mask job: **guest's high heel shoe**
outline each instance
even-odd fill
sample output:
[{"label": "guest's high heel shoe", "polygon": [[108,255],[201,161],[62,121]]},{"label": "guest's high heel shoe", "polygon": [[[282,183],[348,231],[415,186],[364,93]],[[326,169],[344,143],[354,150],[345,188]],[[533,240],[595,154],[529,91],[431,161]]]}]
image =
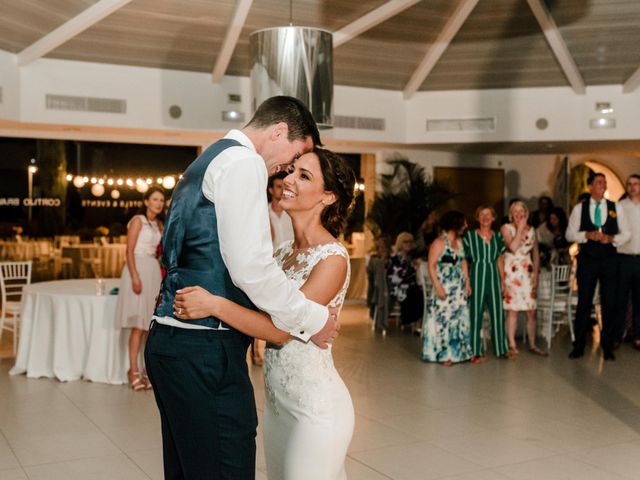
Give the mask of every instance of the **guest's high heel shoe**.
[{"label": "guest's high heel shoe", "polygon": [[140,391],[145,389],[145,383],[141,373],[138,371],[133,371],[129,370],[127,373],[128,381],[131,388],[135,391]]}]

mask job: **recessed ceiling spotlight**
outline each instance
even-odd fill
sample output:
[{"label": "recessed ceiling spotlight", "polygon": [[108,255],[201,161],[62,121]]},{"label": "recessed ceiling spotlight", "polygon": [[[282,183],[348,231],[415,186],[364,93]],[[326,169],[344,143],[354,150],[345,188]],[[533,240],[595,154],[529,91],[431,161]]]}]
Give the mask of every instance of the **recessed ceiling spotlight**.
[{"label": "recessed ceiling spotlight", "polygon": [[244,122],[245,118],[245,113],[234,110],[229,110],[231,111],[223,111],[222,114],[222,119],[223,121],[232,122]]},{"label": "recessed ceiling spotlight", "polygon": [[613,109],[610,102],[596,102],[596,111],[599,113],[604,114],[608,114],[613,113]]},{"label": "recessed ceiling spotlight", "polygon": [[614,118],[599,117],[599,118],[591,119],[589,124],[591,129],[610,129],[616,127],[616,122]]}]

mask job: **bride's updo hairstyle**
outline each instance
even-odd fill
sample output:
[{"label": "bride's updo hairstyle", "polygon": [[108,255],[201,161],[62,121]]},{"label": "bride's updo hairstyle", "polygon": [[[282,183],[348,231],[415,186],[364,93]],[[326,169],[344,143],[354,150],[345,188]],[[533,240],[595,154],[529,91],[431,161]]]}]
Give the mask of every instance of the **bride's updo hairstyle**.
[{"label": "bride's updo hairstyle", "polygon": [[317,148],[312,152],[318,157],[323,178],[325,191],[333,192],[336,201],[333,204],[326,206],[321,215],[322,224],[333,236],[337,237],[342,231],[344,227],[351,207],[354,199],[354,188],[356,180],[355,173],[342,157],[328,150]]}]

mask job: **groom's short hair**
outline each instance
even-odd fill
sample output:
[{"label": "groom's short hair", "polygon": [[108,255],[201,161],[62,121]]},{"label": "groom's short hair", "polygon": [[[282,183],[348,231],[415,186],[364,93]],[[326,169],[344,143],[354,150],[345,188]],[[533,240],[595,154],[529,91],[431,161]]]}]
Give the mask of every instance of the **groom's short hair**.
[{"label": "groom's short hair", "polygon": [[298,99],[288,96],[274,96],[264,101],[257,109],[247,126],[259,129],[264,128],[283,122],[288,125],[288,140],[292,141],[297,140],[304,140],[308,137],[312,138],[314,146],[322,146],[317,125],[312,115],[306,105]]}]

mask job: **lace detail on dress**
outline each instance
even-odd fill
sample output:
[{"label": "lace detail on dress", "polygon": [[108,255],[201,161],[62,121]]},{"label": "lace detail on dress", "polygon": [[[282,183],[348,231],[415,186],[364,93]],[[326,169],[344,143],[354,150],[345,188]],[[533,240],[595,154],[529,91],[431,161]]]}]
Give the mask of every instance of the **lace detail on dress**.
[{"label": "lace detail on dress", "polygon": [[[267,398],[276,414],[278,414],[278,396],[283,395],[296,402],[299,407],[313,414],[319,414],[331,403],[323,398],[329,384],[341,380],[334,366],[330,348],[323,351],[311,342],[305,343],[294,338],[280,349],[268,348],[265,354],[265,383]],[[295,282],[299,289],[309,276],[317,263],[331,256],[336,255],[344,257],[347,262],[347,274],[343,287],[328,305],[341,309],[343,304],[350,277],[349,257],[345,248],[340,243],[331,243],[296,251],[292,247],[292,242],[281,245],[274,255],[276,260],[283,269],[287,277]]]}]

